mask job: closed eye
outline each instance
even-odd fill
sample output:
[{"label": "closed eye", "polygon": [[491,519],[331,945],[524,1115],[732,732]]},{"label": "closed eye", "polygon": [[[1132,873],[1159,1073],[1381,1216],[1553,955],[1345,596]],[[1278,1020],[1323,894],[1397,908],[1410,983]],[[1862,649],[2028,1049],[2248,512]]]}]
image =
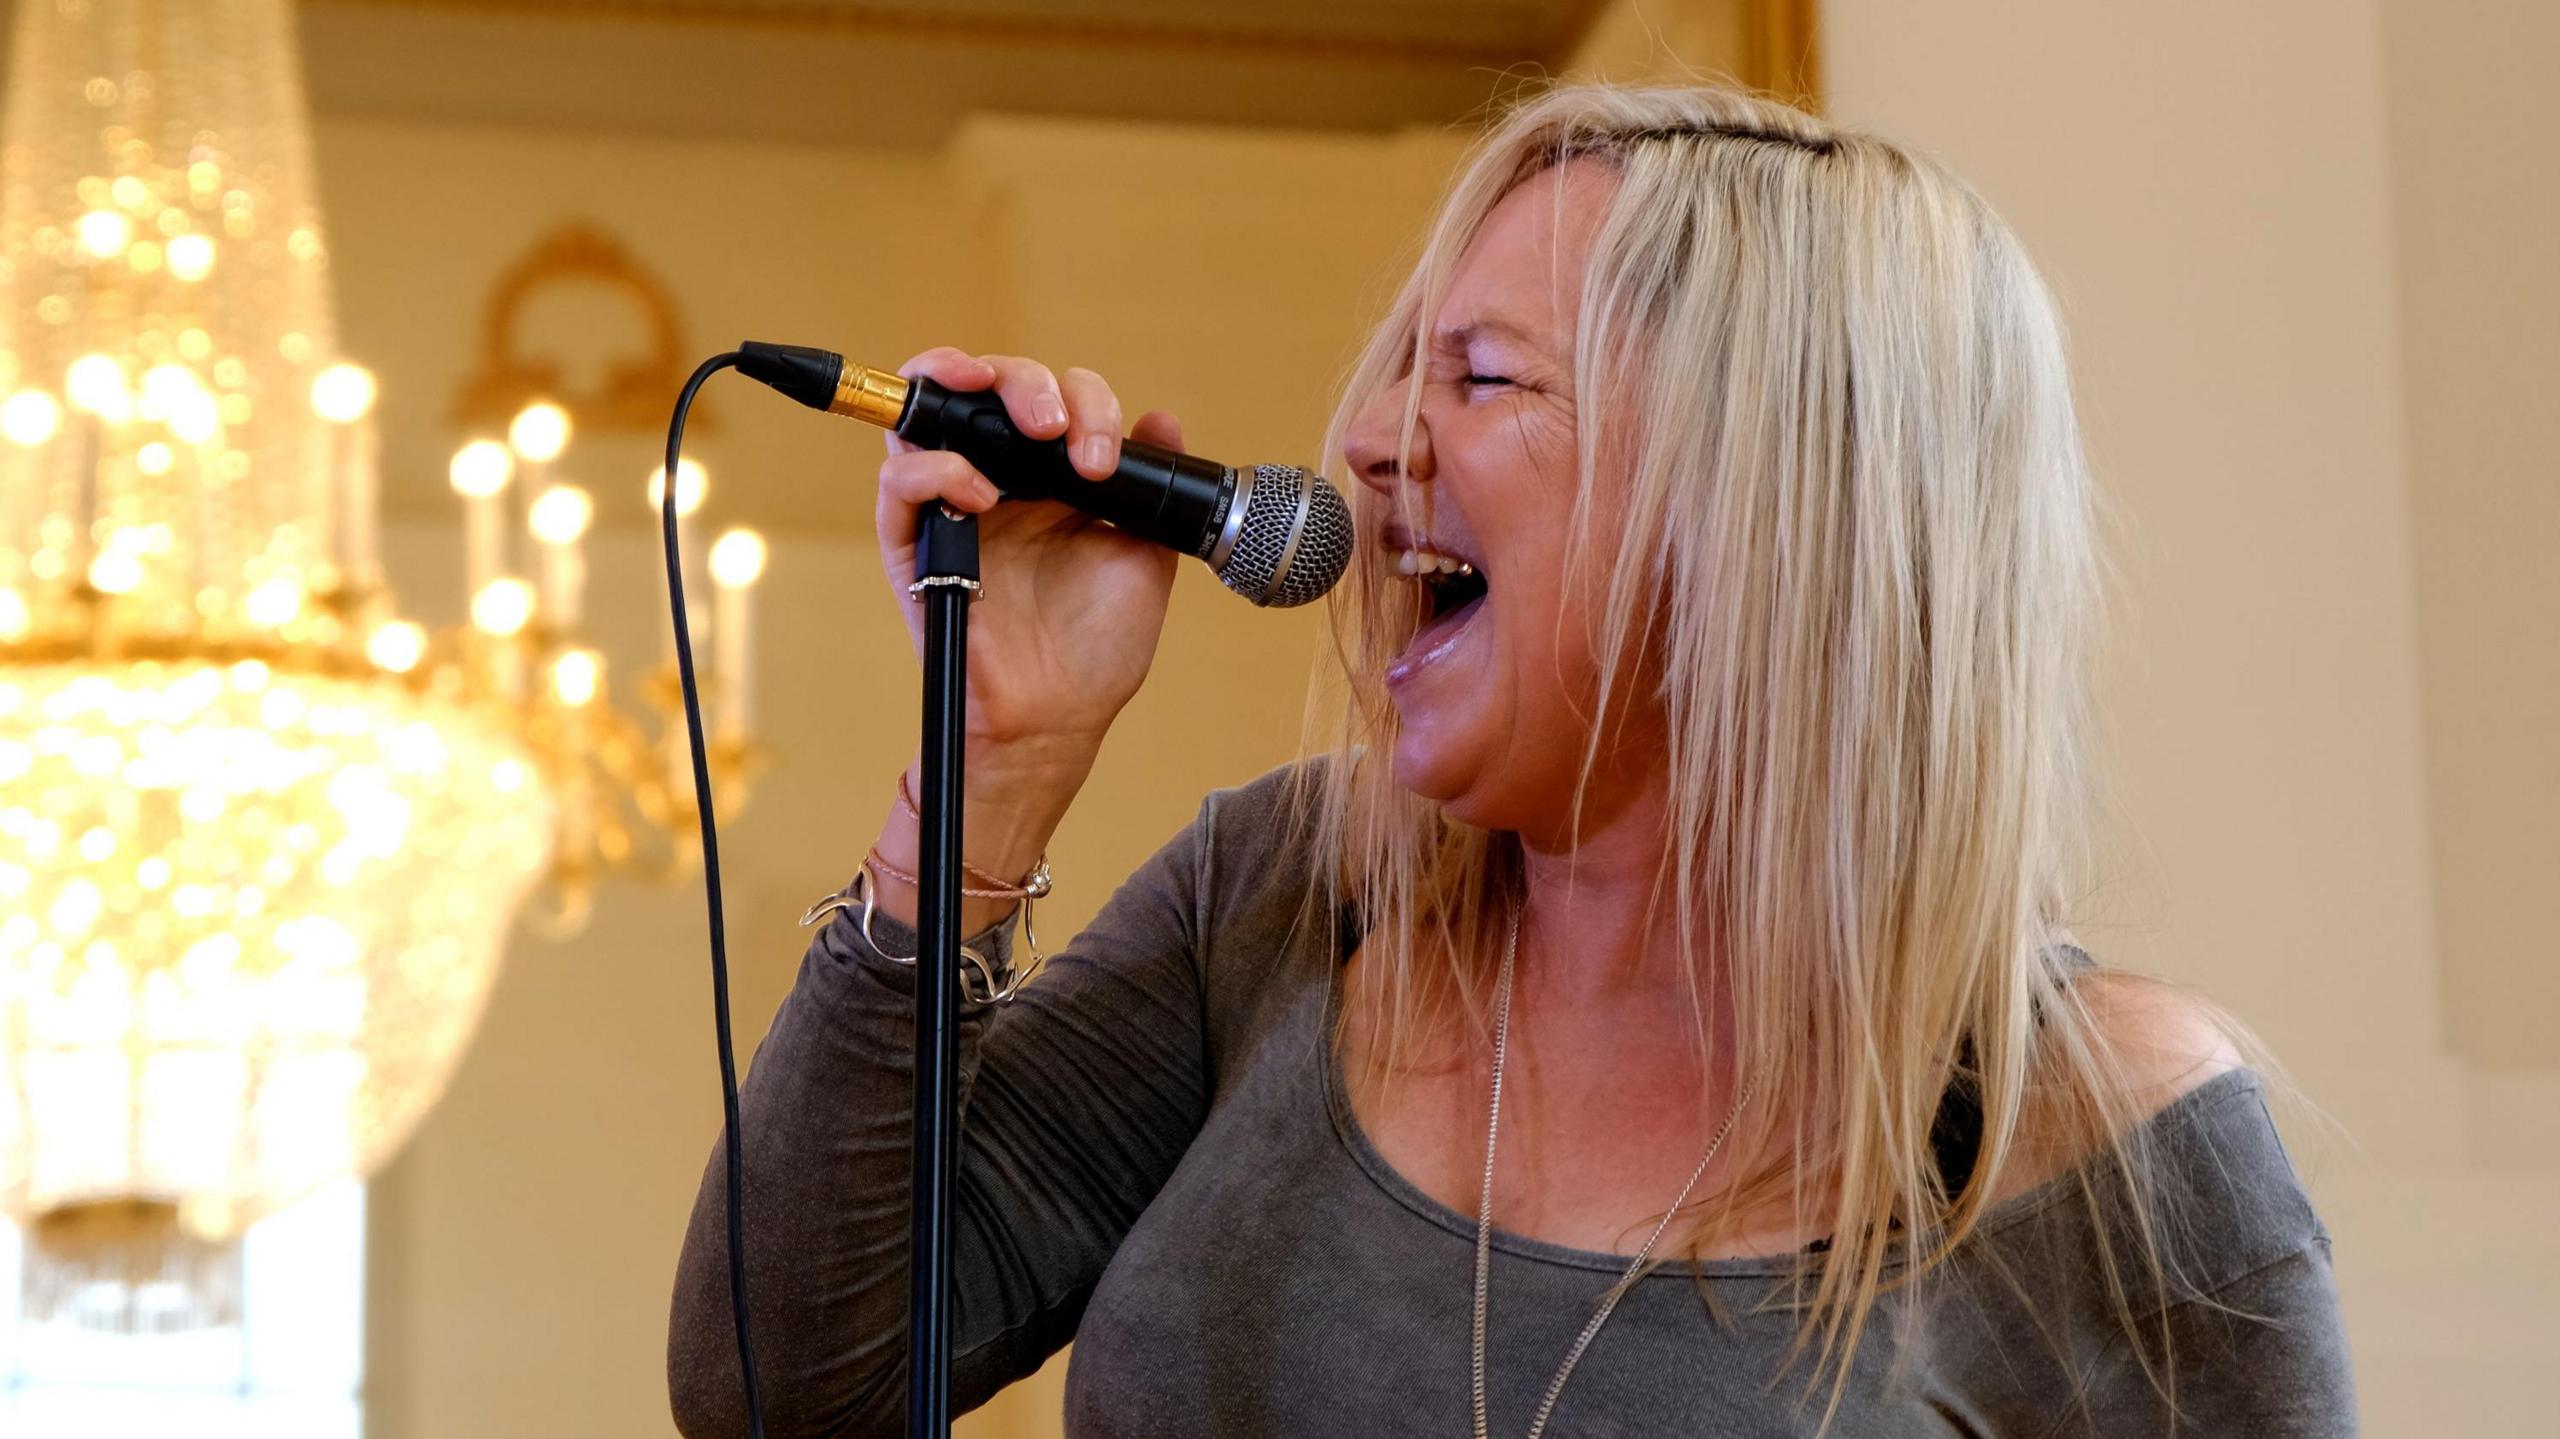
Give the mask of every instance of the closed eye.
[{"label": "closed eye", "polygon": [[1516,383],[1508,377],[1495,375],[1485,375],[1471,373],[1464,377],[1462,383],[1469,388],[1508,386]]}]

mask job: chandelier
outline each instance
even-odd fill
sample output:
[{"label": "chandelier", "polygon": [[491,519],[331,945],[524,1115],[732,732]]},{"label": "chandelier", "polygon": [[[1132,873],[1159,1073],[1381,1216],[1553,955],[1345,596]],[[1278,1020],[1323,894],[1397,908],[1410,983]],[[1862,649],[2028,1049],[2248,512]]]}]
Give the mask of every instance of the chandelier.
[{"label": "chandelier", "polygon": [[[30,1318],[164,1330],[232,1318],[239,1232],[331,1179],[382,1164],[434,1102],[476,1023],[518,906],[547,874],[564,893],[631,851],[607,761],[640,743],[605,700],[601,656],[574,640],[576,548],[588,511],[570,490],[510,483],[543,434],[454,465],[466,508],[472,621],[437,633],[399,614],[377,548],[372,377],[339,356],[285,0],[27,0],[18,9],[0,137],[0,1156],[0,1211],[28,1228]],[[532,580],[510,571],[508,538],[522,518],[544,567]],[[743,592],[750,567],[733,550],[735,683],[744,688]],[[671,826],[691,823],[690,792],[643,796]],[[723,753],[747,753],[740,700]]]},{"label": "chandelier", "polygon": [[[614,704],[602,651],[578,642],[588,566],[581,546],[600,509],[597,492],[574,476],[604,477],[604,496],[655,527],[663,495],[663,469],[617,477],[633,455],[660,448],[671,402],[693,363],[666,288],[607,233],[581,221],[549,233],[498,278],[483,314],[477,360],[450,407],[463,438],[447,474],[466,516],[466,585],[495,691],[519,703],[535,685],[550,691],[530,712],[535,740],[552,756],[562,812],[540,926],[557,935],[584,925],[598,874],[623,869],[662,879],[685,877],[698,861],[698,829],[671,627],[661,628],[665,648],[634,688],[651,725]],[[700,524],[711,481],[703,464],[680,459],[676,493],[689,623],[708,659],[706,753],[724,820],[762,761],[750,737],[752,594],[768,560],[766,542],[752,529],[732,527],[706,543]],[[556,292],[574,289],[603,293],[623,303],[646,337],[638,354],[612,356],[601,381],[580,385],[560,358],[528,345],[532,311]],[[570,456],[573,439],[591,434],[608,441],[583,457]]]}]

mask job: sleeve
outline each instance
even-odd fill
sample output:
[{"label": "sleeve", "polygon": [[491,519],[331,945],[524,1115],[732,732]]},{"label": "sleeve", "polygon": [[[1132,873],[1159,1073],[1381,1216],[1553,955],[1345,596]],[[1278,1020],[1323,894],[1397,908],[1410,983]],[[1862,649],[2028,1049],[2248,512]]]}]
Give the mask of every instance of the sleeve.
[{"label": "sleeve", "polygon": [[[1205,1122],[1209,1087],[1198,938],[1199,880],[1211,808],[1126,882],[1082,935],[1008,1005],[967,1011],[960,1036],[962,1143],[955,1206],[953,1404],[965,1412],[1038,1366],[1070,1338],[1102,1269]],[[768,1431],[773,1437],[903,1433],[907,1361],[913,970],[884,961],[841,912],[816,937],[741,1090],[749,1299]],[[669,1386],[678,1428],[693,1439],[746,1433],[727,1280],[725,1164],[716,1139],[678,1262],[669,1338]],[[881,917],[873,929],[883,949],[912,954],[913,932]]]},{"label": "sleeve", "polygon": [[[2323,1237],[2216,1290],[2178,1303],[2168,1314],[2169,1373],[2145,1367],[2121,1340],[2111,1349],[2084,1394],[2089,1432],[2109,1439],[2182,1435],[2248,1435],[2255,1439],[2332,1439],[2357,1433],[2357,1417],[2346,1341],[2333,1282],[2329,1242]],[[2055,1432],[2077,1432],[2077,1423]]]}]

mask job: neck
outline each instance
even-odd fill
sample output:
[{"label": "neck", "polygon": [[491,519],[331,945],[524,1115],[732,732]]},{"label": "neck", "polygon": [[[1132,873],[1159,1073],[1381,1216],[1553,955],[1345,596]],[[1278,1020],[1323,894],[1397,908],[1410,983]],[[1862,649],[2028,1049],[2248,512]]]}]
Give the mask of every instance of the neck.
[{"label": "neck", "polygon": [[1523,983],[1548,994],[1584,1003],[1641,995],[1685,996],[1669,891],[1657,902],[1656,887],[1669,846],[1665,776],[1657,770],[1604,795],[1596,782],[1585,806],[1580,831],[1523,840],[1524,907],[1521,929]]}]

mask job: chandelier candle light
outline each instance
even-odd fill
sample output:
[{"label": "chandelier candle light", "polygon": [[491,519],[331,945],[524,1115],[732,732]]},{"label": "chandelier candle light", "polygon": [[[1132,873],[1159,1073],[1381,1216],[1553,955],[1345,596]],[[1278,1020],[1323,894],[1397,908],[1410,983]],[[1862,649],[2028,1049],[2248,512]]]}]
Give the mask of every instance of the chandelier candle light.
[{"label": "chandelier candle light", "polygon": [[[642,684],[640,697],[657,713],[659,741],[646,741],[642,725],[612,708],[602,650],[579,641],[588,568],[583,546],[595,523],[596,503],[587,488],[558,478],[577,427],[563,404],[537,397],[518,410],[505,426],[506,439],[470,438],[453,454],[447,473],[466,514],[466,576],[474,632],[462,658],[488,690],[511,703],[532,703],[551,712],[540,742],[558,758],[549,770],[568,791],[553,868],[554,928],[574,927],[585,915],[593,873],[636,864],[635,834],[620,809],[627,802],[657,832],[660,876],[689,873],[695,846],[690,747],[682,722],[671,627],[662,628],[661,662]],[[680,542],[689,621],[713,667],[706,685],[712,717],[709,750],[717,791],[725,800],[741,791],[761,758],[750,736],[753,634],[751,596],[768,560],[765,540],[751,529],[731,528],[710,542],[689,522]],[[687,457],[679,462],[677,504],[680,519],[694,521],[710,493],[708,472]],[[645,488],[646,516],[654,522],[665,491],[663,469],[652,469]],[[529,550],[531,581],[511,568],[519,531]]]},{"label": "chandelier candle light", "polygon": [[[538,405],[451,465],[465,515],[470,624],[438,633],[400,614],[381,567],[374,378],[337,354],[324,233],[309,177],[302,90],[284,1],[24,0],[17,11],[0,139],[0,896],[0,1212],[29,1231],[24,1295],[30,1320],[159,1331],[236,1318],[237,1237],[251,1221],[388,1158],[437,1098],[479,1017],[518,906],[547,873],[554,921],[575,922],[594,872],[635,856],[625,803],[662,822],[665,869],[681,869],[692,824],[690,784],[671,789],[636,727],[610,709],[601,654],[576,640],[591,501],[550,474],[570,436],[566,413]],[[719,655],[727,793],[746,768],[747,601],[763,547],[740,541],[723,567]],[[532,580],[507,568],[518,494],[536,551]]]}]

